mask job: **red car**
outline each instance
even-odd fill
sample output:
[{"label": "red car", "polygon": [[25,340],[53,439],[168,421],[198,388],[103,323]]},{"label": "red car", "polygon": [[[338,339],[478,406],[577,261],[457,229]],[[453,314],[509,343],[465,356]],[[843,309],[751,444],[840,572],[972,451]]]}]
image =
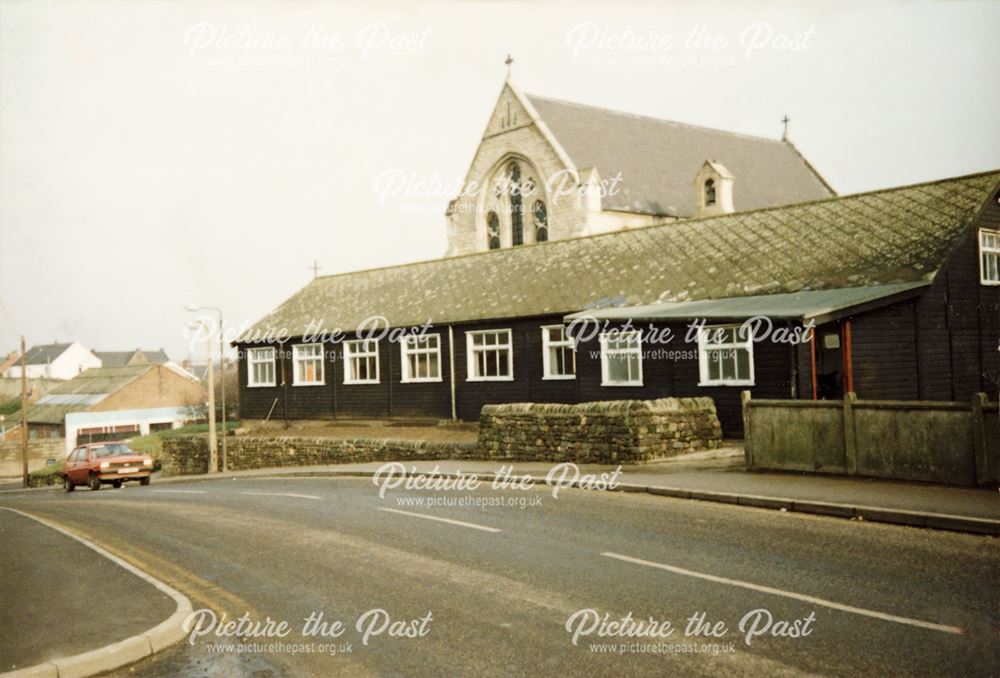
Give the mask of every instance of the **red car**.
[{"label": "red car", "polygon": [[64,490],[71,493],[77,485],[86,485],[92,490],[99,490],[102,484],[109,483],[118,488],[126,481],[139,481],[141,485],[149,485],[153,467],[153,459],[148,456],[135,453],[122,441],[85,444],[76,448],[68,456],[64,464],[62,475]]}]

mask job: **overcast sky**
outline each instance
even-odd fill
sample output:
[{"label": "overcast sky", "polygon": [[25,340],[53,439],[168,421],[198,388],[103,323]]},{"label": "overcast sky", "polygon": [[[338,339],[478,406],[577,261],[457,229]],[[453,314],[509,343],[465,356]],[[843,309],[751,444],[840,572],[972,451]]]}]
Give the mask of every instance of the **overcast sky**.
[{"label": "overcast sky", "polygon": [[514,55],[513,80],[526,92],[756,135],[780,138],[782,115],[791,116],[790,137],[839,193],[849,193],[1000,168],[999,2],[940,2],[801,3],[529,2],[404,2],[358,8],[331,2],[0,1],[0,301],[0,349],[14,349],[18,332],[31,344],[74,339],[93,349],[165,348],[178,361],[188,356],[185,303],[222,306],[228,324],[253,323],[309,281],[314,258],[326,274],[438,257],[444,253],[447,188],[464,177],[506,73],[504,56]]}]

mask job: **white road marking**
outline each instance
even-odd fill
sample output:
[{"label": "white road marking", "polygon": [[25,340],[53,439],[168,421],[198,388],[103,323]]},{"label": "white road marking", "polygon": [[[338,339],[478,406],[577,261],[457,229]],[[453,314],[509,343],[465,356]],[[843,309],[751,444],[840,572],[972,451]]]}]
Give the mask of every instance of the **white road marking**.
[{"label": "white road marking", "polygon": [[485,526],[467,522],[440,517],[390,508],[380,507],[379,510],[389,512],[446,523],[493,533],[501,532],[501,529]]},{"label": "white road marking", "polygon": [[965,634],[962,628],[935,623],[842,604],[821,598],[738,580],[698,572],[664,564],[631,557],[611,552],[602,552],[601,555],[626,562],[642,565],[712,582],[734,586],[793,599],[845,612],[916,627],[954,634]]},{"label": "white road marking", "polygon": [[199,494],[203,494],[207,491],[201,490],[192,490],[170,489],[153,489],[152,492],[167,493]]},{"label": "white road marking", "polygon": [[274,496],[298,498],[304,499],[321,500],[320,496],[291,493],[261,492],[246,491],[240,493],[244,495],[263,496]]}]

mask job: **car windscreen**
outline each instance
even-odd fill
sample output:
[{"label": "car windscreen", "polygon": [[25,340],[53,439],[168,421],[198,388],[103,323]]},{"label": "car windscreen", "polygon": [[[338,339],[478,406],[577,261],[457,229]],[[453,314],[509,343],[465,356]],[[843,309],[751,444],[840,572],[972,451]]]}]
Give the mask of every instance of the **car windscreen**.
[{"label": "car windscreen", "polygon": [[123,455],[130,455],[134,453],[124,444],[109,444],[92,448],[93,456],[98,458],[103,457],[107,457]]}]

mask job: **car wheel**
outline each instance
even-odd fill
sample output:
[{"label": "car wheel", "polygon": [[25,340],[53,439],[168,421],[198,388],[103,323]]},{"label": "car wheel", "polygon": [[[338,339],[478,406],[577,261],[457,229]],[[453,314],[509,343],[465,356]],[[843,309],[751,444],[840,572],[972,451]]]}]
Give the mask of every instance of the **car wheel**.
[{"label": "car wheel", "polygon": [[115,489],[118,489],[122,487],[122,481],[120,480],[114,480],[112,484]]},{"label": "car wheel", "polygon": [[143,486],[147,486],[150,484],[151,478],[148,476],[140,479],[140,484]]},{"label": "car wheel", "polygon": [[91,491],[96,491],[101,489],[101,481],[95,473],[91,472],[88,478],[88,486]]},{"label": "car wheel", "polygon": [[64,476],[63,481],[63,488],[65,492],[71,492],[75,490],[75,485],[69,480],[68,476]]}]

